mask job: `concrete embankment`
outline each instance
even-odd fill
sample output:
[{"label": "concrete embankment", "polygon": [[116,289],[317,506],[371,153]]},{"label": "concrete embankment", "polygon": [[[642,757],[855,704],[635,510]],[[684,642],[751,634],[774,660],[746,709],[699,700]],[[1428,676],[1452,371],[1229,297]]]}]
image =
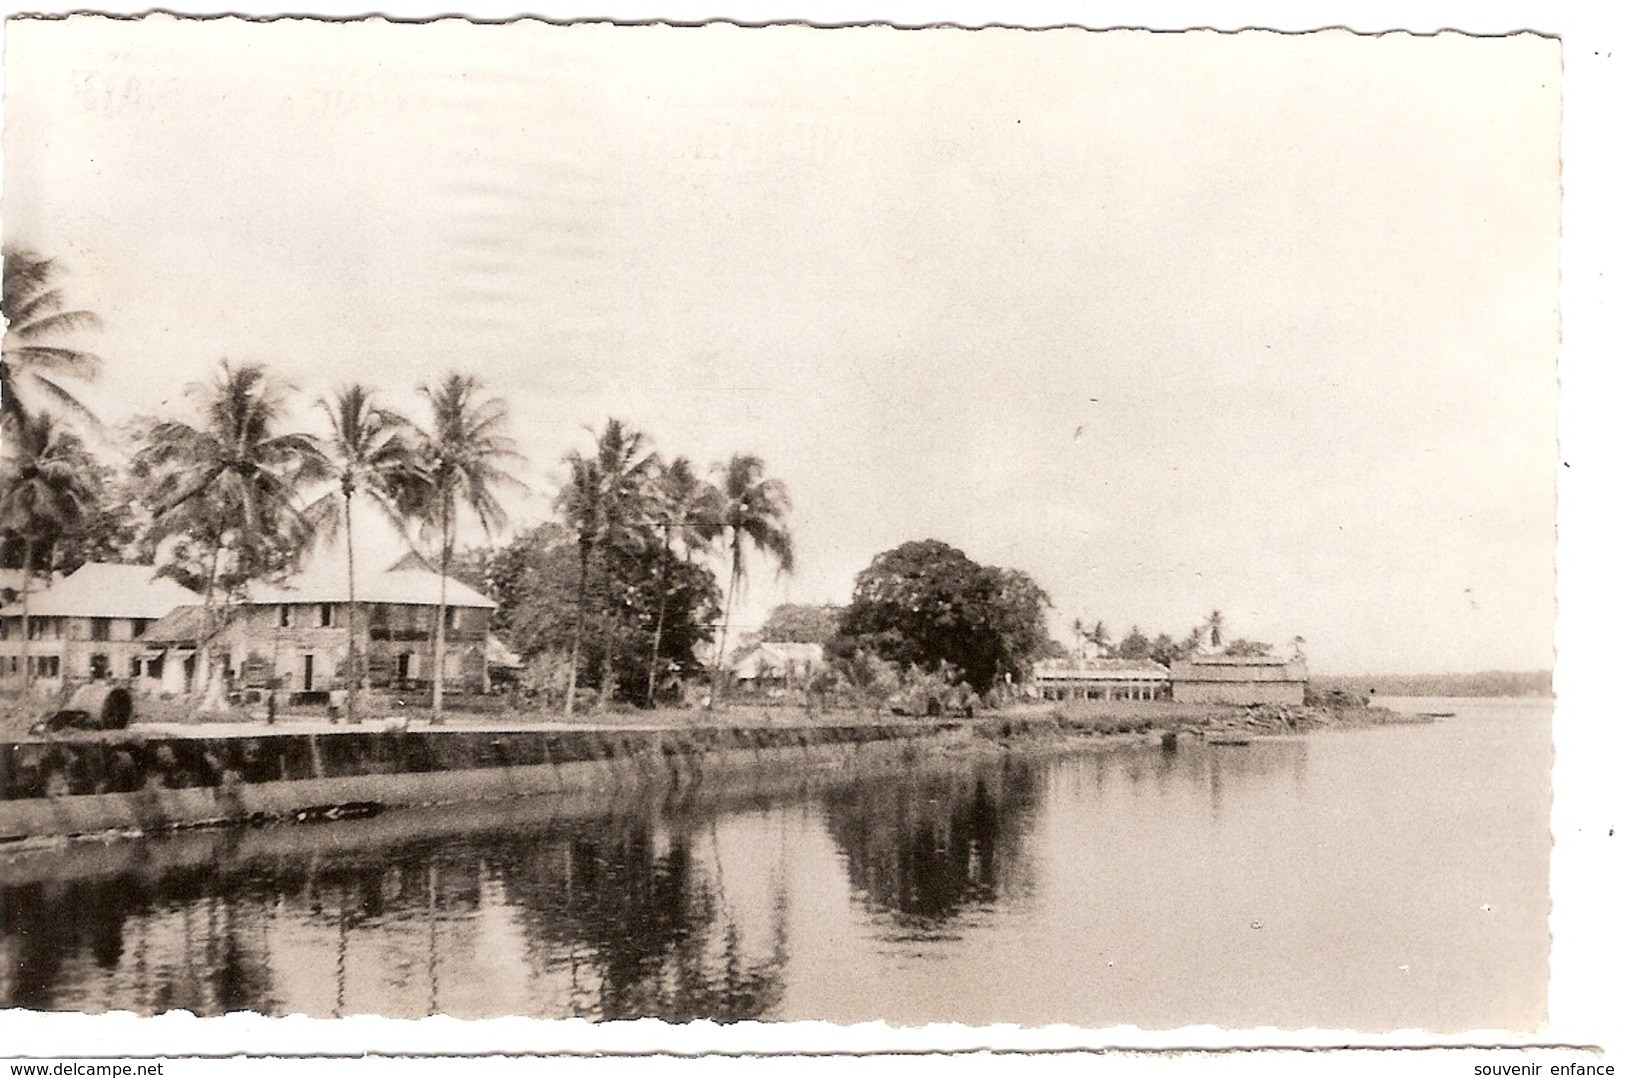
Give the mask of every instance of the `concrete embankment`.
[{"label": "concrete embankment", "polygon": [[368,815],[384,808],[489,801],[519,797],[626,792],[657,786],[682,786],[747,771],[756,785],[817,770],[864,767],[990,737],[1020,736],[1027,723],[1018,719],[997,726],[961,721],[739,728],[526,730],[522,729],[419,729],[396,731],[241,732],[227,735],[149,734],[143,730],[0,743],[0,841],[113,832],[148,832],[191,826]]},{"label": "concrete embankment", "polygon": [[0,740],[0,842],[117,832],[142,833],[210,825],[367,816],[388,808],[486,802],[524,797],[627,796],[722,779],[764,790],[794,785],[808,775],[910,763],[925,756],[1018,750],[1038,752],[1140,742],[1174,731],[1283,733],[1401,719],[1379,709],[1212,709],[1196,711],[1151,708],[1140,713],[1032,711],[967,719],[748,726],[549,728],[508,727],[287,731],[267,726],[129,731]]}]

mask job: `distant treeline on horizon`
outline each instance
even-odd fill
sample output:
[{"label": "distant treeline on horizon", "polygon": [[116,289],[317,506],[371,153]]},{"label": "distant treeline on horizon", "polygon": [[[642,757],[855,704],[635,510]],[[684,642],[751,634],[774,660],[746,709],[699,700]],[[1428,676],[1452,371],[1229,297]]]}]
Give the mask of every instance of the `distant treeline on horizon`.
[{"label": "distant treeline on horizon", "polygon": [[1313,676],[1312,685],[1321,692],[1337,690],[1364,695],[1374,693],[1381,696],[1498,697],[1513,696],[1550,696],[1552,692],[1552,673],[1548,671],[1519,672],[1487,671],[1468,674]]}]

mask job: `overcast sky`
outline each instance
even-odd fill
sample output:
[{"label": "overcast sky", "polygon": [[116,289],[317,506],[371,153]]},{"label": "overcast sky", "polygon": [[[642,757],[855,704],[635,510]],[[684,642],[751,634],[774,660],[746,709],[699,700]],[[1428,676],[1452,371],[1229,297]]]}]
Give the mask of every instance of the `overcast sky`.
[{"label": "overcast sky", "polygon": [[643,428],[662,451],[708,463],[734,451],[757,452],[792,491],[799,570],[785,579],[755,565],[746,622],[779,601],[842,601],[874,555],[907,539],[942,538],[981,561],[1028,570],[1055,600],[1057,636],[1073,617],[1180,635],[1217,607],[1237,633],[1283,645],[1303,634],[1313,668],[1328,672],[1546,668],[1551,662],[1556,459],[1559,47],[1552,39],[956,31],[186,22],[15,22],[6,28],[4,236],[63,261],[74,301],[102,313],[106,376],[91,394],[108,419],[178,408],[181,388],[222,357],[269,361],[310,394],[358,377],[408,405],[415,385],[451,368],[475,371],[510,402],[533,493],[511,504],[521,524],[547,519],[561,455],[612,414]]}]

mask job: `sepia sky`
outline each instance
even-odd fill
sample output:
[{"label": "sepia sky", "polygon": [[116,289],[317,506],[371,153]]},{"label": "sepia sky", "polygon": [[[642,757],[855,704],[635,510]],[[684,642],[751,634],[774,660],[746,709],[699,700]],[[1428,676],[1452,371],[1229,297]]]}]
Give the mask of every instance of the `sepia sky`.
[{"label": "sepia sky", "polygon": [[1303,634],[1312,667],[1327,673],[1535,668],[1551,665],[1555,529],[1559,44],[1546,38],[857,30],[147,21],[12,22],[6,29],[4,236],[64,262],[73,300],[102,314],[106,376],[89,394],[109,420],[179,408],[182,387],[223,356],[270,362],[311,394],[358,377],[408,406],[415,385],[449,368],[473,370],[510,401],[532,493],[511,502],[519,524],[547,519],[560,456],[613,414],[649,432],[660,450],[708,463],[734,451],[756,451],[793,494],[799,570],[783,580],[754,565],[746,623],[778,601],[843,601],[873,555],[908,539],[942,538],[981,561],[1028,570],[1055,600],[1057,636],[1073,617],[1181,635],[1217,607],[1236,633],[1284,645]]}]

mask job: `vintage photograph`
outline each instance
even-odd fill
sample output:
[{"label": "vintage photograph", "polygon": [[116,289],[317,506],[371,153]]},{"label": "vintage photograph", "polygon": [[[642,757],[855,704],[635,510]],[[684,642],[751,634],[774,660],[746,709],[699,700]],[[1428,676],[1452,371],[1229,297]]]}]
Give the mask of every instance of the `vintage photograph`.
[{"label": "vintage photograph", "polygon": [[0,525],[0,1009],[30,1012],[868,1023],[1532,1034],[1549,1018],[1562,48],[1553,36],[851,27],[192,19],[14,18],[5,24]]}]

